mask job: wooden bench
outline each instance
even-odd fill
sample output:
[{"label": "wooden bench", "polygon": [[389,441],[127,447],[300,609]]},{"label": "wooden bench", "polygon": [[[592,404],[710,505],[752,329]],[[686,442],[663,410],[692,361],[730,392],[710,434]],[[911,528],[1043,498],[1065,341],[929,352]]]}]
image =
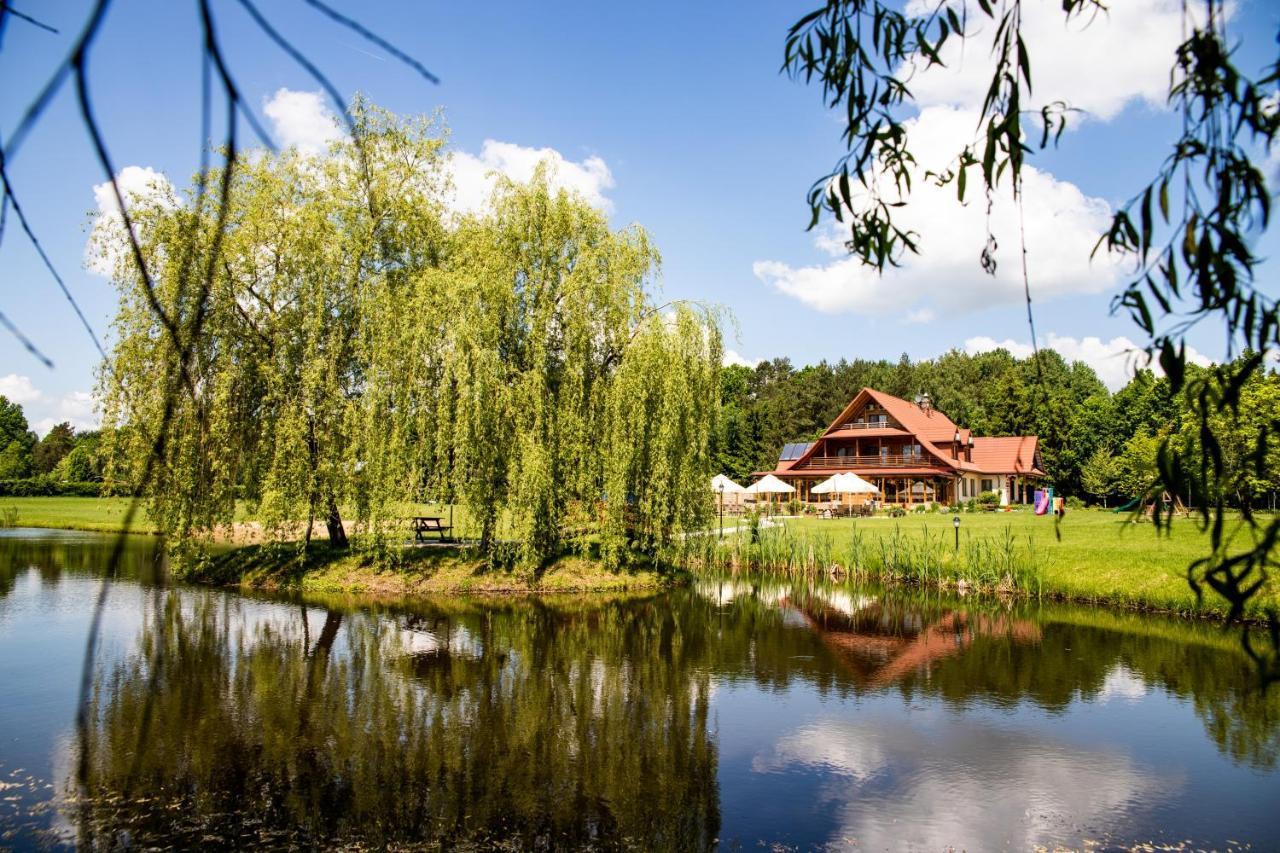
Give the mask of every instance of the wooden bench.
[{"label": "wooden bench", "polygon": [[438,541],[445,541],[445,534],[450,529],[450,525],[444,523],[441,517],[424,516],[412,517],[412,528],[415,534],[415,541],[422,542],[428,541],[426,534],[432,532],[438,533]]}]

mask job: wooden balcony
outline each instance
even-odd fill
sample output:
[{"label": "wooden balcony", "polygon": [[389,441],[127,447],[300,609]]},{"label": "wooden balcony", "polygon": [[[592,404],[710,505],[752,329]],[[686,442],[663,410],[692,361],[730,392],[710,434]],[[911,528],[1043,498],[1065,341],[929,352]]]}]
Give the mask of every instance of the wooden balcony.
[{"label": "wooden balcony", "polygon": [[893,421],[887,420],[882,422],[876,421],[859,421],[851,422],[839,425],[837,429],[840,431],[850,431],[877,430],[886,429],[906,432],[899,424]]},{"label": "wooden balcony", "polygon": [[939,467],[939,463],[930,456],[904,455],[874,455],[815,456],[805,461],[797,470],[831,470],[855,468],[916,468]]}]

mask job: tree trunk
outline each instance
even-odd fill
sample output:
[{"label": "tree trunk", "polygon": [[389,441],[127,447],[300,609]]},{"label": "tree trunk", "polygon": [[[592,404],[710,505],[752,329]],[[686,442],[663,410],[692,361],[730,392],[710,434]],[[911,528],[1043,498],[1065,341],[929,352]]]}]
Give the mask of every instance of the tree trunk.
[{"label": "tree trunk", "polygon": [[342,621],[342,615],[339,611],[326,611],[325,622],[311,655],[312,660],[327,660]]},{"label": "tree trunk", "polygon": [[348,548],[349,542],[338,509],[336,502],[331,494],[328,503],[328,512],[326,523],[331,547],[340,548]]}]

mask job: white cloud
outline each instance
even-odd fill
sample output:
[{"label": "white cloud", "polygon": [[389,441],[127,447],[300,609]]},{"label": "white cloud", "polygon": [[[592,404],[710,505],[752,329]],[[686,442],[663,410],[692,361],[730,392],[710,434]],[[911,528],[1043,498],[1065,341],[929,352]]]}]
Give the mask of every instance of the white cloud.
[{"label": "white cloud", "polygon": [[520,183],[531,179],[538,164],[544,161],[550,166],[550,182],[553,189],[564,189],[580,195],[590,204],[607,212],[612,210],[612,202],[604,194],[616,184],[606,162],[596,155],[579,162],[570,161],[554,148],[533,148],[489,139],[484,142],[479,156],[461,151],[453,152],[450,163],[454,187],[454,208],[462,211],[473,212],[481,210],[488,204],[495,182],[495,174],[500,174]]},{"label": "white cloud", "polygon": [[[92,187],[98,214],[85,249],[84,264],[90,272],[110,278],[128,253],[122,238],[124,234],[120,208],[111,182],[105,181]],[[129,209],[139,202],[154,201],[171,206],[177,203],[172,184],[163,174],[149,167],[129,165],[116,174],[116,183]]]},{"label": "white cloud", "polygon": [[834,841],[856,839],[858,849],[1043,849],[1085,826],[1094,837],[1123,834],[1132,806],[1186,792],[1185,772],[1150,773],[1123,750],[1092,749],[1054,736],[1052,732],[1026,729],[978,714],[932,714],[928,718],[896,708],[890,711],[871,706],[851,718],[820,717],[760,748],[751,761],[754,773],[819,773],[825,778],[813,794],[815,809],[835,824],[828,837]]},{"label": "white cloud", "polygon": [[1144,678],[1121,663],[1116,663],[1108,672],[1098,693],[1098,701],[1104,704],[1114,699],[1133,702],[1143,699],[1151,691]]},{"label": "white cloud", "polygon": [[[989,218],[984,200],[979,197],[959,205],[954,186],[940,187],[924,178],[925,170],[944,171],[950,164],[955,140],[971,136],[976,120],[973,112],[932,106],[905,124],[918,162],[910,205],[893,210],[898,227],[921,234],[920,254],[903,256],[901,267],[887,269],[882,276],[848,255],[826,264],[797,267],[775,260],[756,261],[752,270],[761,281],[821,312],[898,316],[916,322],[926,322],[939,312],[954,315],[1002,304],[1014,304],[1023,300],[1019,211],[1007,192],[996,193]],[[1120,262],[1102,252],[1095,260],[1090,257],[1099,235],[1109,225],[1111,209],[1105,200],[1086,196],[1075,185],[1030,166],[1023,166],[1023,210],[1032,294],[1042,300],[1068,294],[1104,292],[1119,280]],[[815,243],[827,253],[843,255],[843,225],[831,222]],[[986,241],[988,223],[997,240],[995,275],[989,275],[980,268],[979,255]]]},{"label": "white cloud", "polygon": [[[1032,99],[1024,108],[1033,110],[1053,101],[1063,101],[1099,120],[1112,120],[1129,102],[1140,101],[1158,109],[1165,105],[1176,47],[1182,40],[1182,5],[1180,0],[1131,0],[1109,5],[1105,12],[1083,14],[1066,21],[1060,4],[1044,2],[1022,4],[1022,32],[1031,59]],[[998,24],[972,7],[967,18],[970,28],[982,25],[978,35],[963,45],[959,39],[950,39],[941,52],[945,67],[933,67],[917,72],[909,84],[913,95],[922,106],[943,105],[979,108],[990,85],[995,59],[990,49]],[[932,11],[935,4],[912,0],[906,9],[916,16]]]},{"label": "white cloud", "polygon": [[263,111],[272,124],[274,140],[283,148],[295,148],[306,154],[319,154],[325,152],[330,144],[344,135],[335,115],[328,107],[322,92],[298,91],[282,88],[264,100]]},{"label": "white cloud", "polygon": [[[921,255],[906,255],[902,266],[880,276],[845,255],[846,227],[832,222],[815,239],[816,248],[837,258],[834,262],[796,267],[774,259],[757,261],[753,271],[763,282],[819,311],[898,316],[911,322],[928,322],[934,314],[974,311],[995,304],[1013,304],[1021,299],[1019,216],[1006,185],[996,196],[989,223],[998,243],[996,276],[985,276],[977,262],[986,238],[986,205],[975,185],[980,183],[976,169],[970,174],[970,203],[960,206],[953,186],[941,188],[925,179],[926,171],[941,172],[951,167],[966,142],[977,142],[978,115],[994,69],[990,45],[998,24],[971,7],[967,19],[974,36],[968,40],[950,39],[941,53],[946,66],[925,68],[919,61],[908,83],[921,113],[905,122],[916,163],[909,206],[893,210],[896,224],[921,236]],[[1171,64],[1181,39],[1182,9],[1179,0],[1134,0],[1067,21],[1059,4],[1044,2],[1022,5],[1022,30],[1031,53],[1033,89],[1028,109],[1061,99],[1097,120],[1110,121],[1128,104],[1139,102],[1158,109],[1165,105]],[[1038,298],[1105,292],[1118,280],[1120,260],[1103,254],[1091,262],[1090,256],[1113,211],[1105,200],[1086,196],[1073,184],[1029,165],[1023,168],[1026,238],[1032,294]],[[936,3],[911,0],[906,9],[913,16],[934,12]],[[1029,136],[1038,132],[1033,122],[1026,125]],[[1068,126],[1081,120],[1083,114],[1074,114]]]},{"label": "white cloud", "polygon": [[[1095,335],[1078,338],[1050,333],[1042,344],[1042,348],[1055,350],[1068,362],[1080,361],[1090,366],[1109,389],[1116,391],[1127,383],[1137,369],[1148,367],[1157,375],[1163,374],[1157,361],[1150,361],[1139,345],[1127,337],[1118,336],[1105,341]],[[974,354],[1003,348],[1019,359],[1032,355],[1031,343],[1007,339],[999,341],[987,336],[975,336],[964,341],[964,351]],[[1187,362],[1203,366],[1211,365],[1213,360],[1188,345],[1186,354]]]},{"label": "white cloud", "polygon": [[761,359],[749,359],[732,349],[726,349],[723,354],[722,363],[725,366],[738,365],[754,368],[760,363]]},{"label": "white cloud", "polygon": [[22,406],[30,428],[42,437],[56,424],[67,421],[77,430],[97,429],[100,425],[100,418],[95,412],[95,403],[91,394],[84,391],[74,391],[57,397],[48,395],[37,387],[28,376],[14,374],[0,376],[0,395]]},{"label": "white cloud", "polygon": [[34,386],[29,377],[11,373],[0,377],[0,396],[6,397],[10,402],[25,406],[30,403],[40,399],[43,394]]}]

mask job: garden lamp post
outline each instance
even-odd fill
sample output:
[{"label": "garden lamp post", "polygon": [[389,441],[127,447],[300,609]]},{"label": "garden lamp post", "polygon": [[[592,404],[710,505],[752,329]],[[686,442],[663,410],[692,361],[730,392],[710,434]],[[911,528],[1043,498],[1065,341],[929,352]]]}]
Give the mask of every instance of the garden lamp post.
[{"label": "garden lamp post", "polygon": [[957,515],[953,517],[953,526],[955,533],[955,549],[958,553],[959,541],[959,533],[961,522],[961,518]]},{"label": "garden lamp post", "polygon": [[725,484],[722,481],[719,485],[719,504],[719,537],[723,540],[724,500]]}]

